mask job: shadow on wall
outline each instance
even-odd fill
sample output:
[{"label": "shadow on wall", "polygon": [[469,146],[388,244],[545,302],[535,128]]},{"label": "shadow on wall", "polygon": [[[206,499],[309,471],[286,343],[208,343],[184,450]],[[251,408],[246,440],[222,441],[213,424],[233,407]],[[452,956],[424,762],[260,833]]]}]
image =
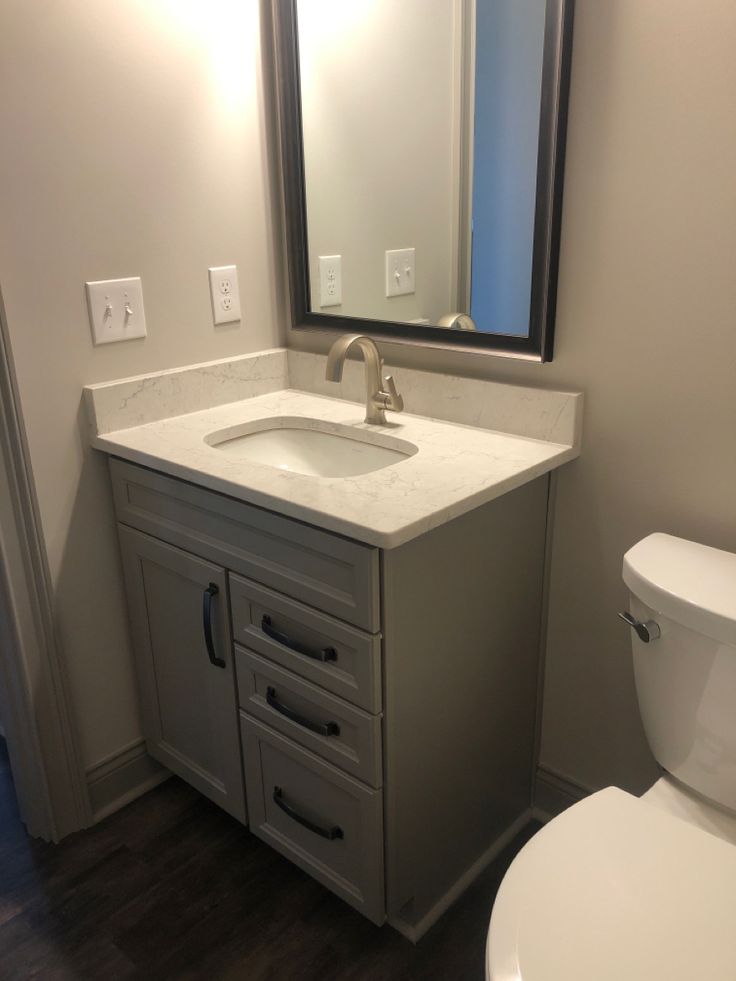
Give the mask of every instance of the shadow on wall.
[{"label": "shadow on wall", "polygon": [[88,423],[84,406],[81,402],[77,417],[83,460],[61,564],[56,578],[54,600],[71,687],[83,759],[87,769],[140,737],[140,719],[133,670],[128,618],[126,609],[114,511],[106,457],[89,446]]}]

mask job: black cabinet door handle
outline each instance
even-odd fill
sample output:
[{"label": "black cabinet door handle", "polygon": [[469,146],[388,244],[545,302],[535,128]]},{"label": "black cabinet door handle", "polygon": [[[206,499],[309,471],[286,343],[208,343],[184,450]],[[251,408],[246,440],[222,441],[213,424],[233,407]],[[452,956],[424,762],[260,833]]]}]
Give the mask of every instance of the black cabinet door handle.
[{"label": "black cabinet door handle", "polygon": [[324,827],[317,824],[300,814],[290,805],[283,798],[283,793],[281,787],[275,786],[273,792],[273,800],[276,805],[293,820],[314,833],[328,840],[342,839],[344,836],[342,829],[338,826]]},{"label": "black cabinet door handle", "polygon": [[274,628],[270,616],[263,614],[261,622],[261,629],[268,637],[295,652],[314,660],[328,662],[337,660],[337,653],[334,648],[328,647],[318,650],[307,646],[291,638],[286,634]]},{"label": "black cabinet door handle", "polygon": [[211,664],[220,668],[225,668],[226,664],[225,660],[217,657],[215,650],[212,631],[212,600],[219,592],[218,586],[211,582],[208,587],[204,590],[203,599],[203,628],[206,647],[209,659]]},{"label": "black cabinet door handle", "polygon": [[339,735],[340,731],[339,725],[335,722],[331,721],[324,723],[313,722],[282,703],[278,698],[277,693],[274,687],[268,685],[266,697],[267,704],[279,713],[303,727],[313,732],[326,737]]}]

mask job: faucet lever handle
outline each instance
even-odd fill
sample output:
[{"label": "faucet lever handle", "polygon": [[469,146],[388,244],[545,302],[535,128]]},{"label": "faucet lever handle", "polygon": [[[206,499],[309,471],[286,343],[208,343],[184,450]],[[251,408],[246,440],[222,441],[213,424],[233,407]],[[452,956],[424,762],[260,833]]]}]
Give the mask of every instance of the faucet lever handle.
[{"label": "faucet lever handle", "polygon": [[404,407],[403,397],[398,392],[392,375],[388,374],[385,378],[384,383],[386,387],[389,398],[389,407],[394,411],[401,412]]}]

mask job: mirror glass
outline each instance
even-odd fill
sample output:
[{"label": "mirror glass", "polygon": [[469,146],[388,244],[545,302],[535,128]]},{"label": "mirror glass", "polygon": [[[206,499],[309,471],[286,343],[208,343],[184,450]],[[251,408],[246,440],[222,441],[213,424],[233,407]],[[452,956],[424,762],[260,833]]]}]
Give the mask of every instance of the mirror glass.
[{"label": "mirror glass", "polygon": [[535,234],[551,235],[550,214],[538,215],[538,200],[551,207],[538,192],[546,18],[550,16],[547,0],[323,0],[295,0],[306,237],[307,311],[325,316],[358,318],[419,328],[434,327],[527,339],[534,325],[534,288]]}]

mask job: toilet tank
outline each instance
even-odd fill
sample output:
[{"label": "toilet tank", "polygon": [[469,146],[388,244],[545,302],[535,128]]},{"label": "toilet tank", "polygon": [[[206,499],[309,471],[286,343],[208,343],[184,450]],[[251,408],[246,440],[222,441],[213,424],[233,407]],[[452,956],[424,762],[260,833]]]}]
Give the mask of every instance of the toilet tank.
[{"label": "toilet tank", "polygon": [[700,794],[736,812],[736,555],[660,533],[651,535],[627,551],[623,563],[623,578],[631,594],[630,613],[639,621],[655,620],[662,634],[645,644],[632,629],[634,670],[640,710],[646,734],[655,757],[665,770]]}]

